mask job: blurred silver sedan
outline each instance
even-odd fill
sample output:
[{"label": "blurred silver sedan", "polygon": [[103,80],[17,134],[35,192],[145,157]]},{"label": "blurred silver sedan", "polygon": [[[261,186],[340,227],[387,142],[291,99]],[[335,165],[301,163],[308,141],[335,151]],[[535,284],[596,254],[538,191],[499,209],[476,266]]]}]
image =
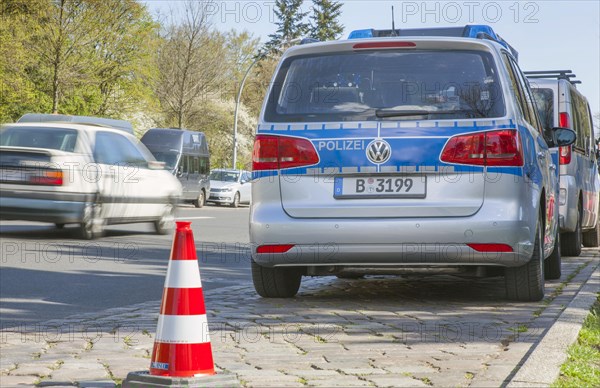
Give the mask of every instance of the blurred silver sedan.
[{"label": "blurred silver sedan", "polygon": [[139,222],[152,222],[158,234],[166,234],[172,229],[174,222],[174,209],[182,190],[180,183],[166,170],[135,137],[124,131],[105,126],[55,122],[10,124],[0,128],[0,217],[5,220],[23,220],[55,223],[58,228],[70,223],[78,223],[82,238],[90,239],[100,236],[107,224]]}]

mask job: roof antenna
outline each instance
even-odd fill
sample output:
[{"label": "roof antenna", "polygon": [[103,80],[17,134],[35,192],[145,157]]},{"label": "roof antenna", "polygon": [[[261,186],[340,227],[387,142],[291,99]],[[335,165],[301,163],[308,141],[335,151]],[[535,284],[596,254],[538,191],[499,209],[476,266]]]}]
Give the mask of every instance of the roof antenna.
[{"label": "roof antenna", "polygon": [[392,4],[392,31],[391,36],[397,36],[395,28],[394,7]]}]

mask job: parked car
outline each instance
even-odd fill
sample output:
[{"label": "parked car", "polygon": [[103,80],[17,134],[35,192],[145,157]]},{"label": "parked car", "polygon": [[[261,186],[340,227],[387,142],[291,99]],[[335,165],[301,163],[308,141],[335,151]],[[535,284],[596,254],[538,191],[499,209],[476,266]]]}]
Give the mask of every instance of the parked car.
[{"label": "parked car", "polygon": [[210,189],[209,173],[210,169],[210,157],[208,145],[205,135],[201,132],[176,129],[153,128],[147,131],[141,139],[156,159],[165,163],[167,169],[178,178],[183,188],[183,195],[182,200],[193,203],[195,207],[199,208],[203,207]]},{"label": "parked car", "polygon": [[588,101],[574,86],[580,82],[574,80],[575,75],[568,70],[551,72],[537,71],[525,73],[529,78],[543,124],[547,128],[558,126],[571,128],[577,133],[577,140],[573,145],[561,147],[559,160],[560,180],[559,213],[562,254],[568,256],[579,256],[582,250],[582,245],[586,247],[598,247],[600,238],[600,179],[597,160],[598,154],[594,136],[592,116]]},{"label": "parked car", "polygon": [[250,240],[252,244],[252,275],[256,291],[263,297],[291,297],[297,293],[303,276],[341,275],[345,272],[366,273],[372,268],[392,272],[403,266],[503,267],[508,298],[521,301],[536,301],[544,297],[544,279],[557,279],[561,272],[558,226],[558,147],[573,144],[576,133],[565,128],[543,129],[527,81],[517,65],[516,52],[489,27],[472,25],[464,27],[385,31],[369,29],[353,32],[348,40],[306,44],[290,48],[281,59],[261,112],[253,155],[253,199],[250,210]]},{"label": "parked car", "polygon": [[135,137],[121,130],[100,125],[78,124],[71,122],[49,122],[45,123],[21,123],[2,126],[0,131],[0,217],[4,220],[22,220],[54,223],[60,228],[72,223],[78,224],[83,238],[90,239],[102,235],[105,226],[110,224],[140,222],[152,222],[159,234],[166,234],[174,227],[174,208],[181,195],[181,185],[151,154]]},{"label": "parked car", "polygon": [[219,205],[226,204],[234,208],[238,207],[240,203],[250,204],[252,198],[251,187],[251,181],[252,177],[249,171],[240,170],[214,169],[210,175],[211,189],[208,201]]}]

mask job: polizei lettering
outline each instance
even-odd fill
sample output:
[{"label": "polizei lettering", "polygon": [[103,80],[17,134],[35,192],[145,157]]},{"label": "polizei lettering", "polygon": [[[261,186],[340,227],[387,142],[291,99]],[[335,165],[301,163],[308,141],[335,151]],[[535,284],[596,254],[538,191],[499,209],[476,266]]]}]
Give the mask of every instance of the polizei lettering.
[{"label": "polizei lettering", "polygon": [[323,150],[334,151],[339,150],[364,150],[366,146],[366,140],[322,140],[318,142],[317,147],[319,151]]}]

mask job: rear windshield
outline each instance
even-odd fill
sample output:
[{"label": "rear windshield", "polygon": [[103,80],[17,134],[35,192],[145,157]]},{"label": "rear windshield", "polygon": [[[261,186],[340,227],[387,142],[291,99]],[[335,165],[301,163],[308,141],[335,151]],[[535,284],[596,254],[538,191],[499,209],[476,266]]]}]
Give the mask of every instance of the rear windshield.
[{"label": "rear windshield", "polygon": [[172,150],[178,152],[182,151],[181,150],[183,134],[181,132],[159,131],[154,131],[150,130],[144,134],[141,140],[147,148],[152,151],[160,149],[162,151]]},{"label": "rear windshield", "polygon": [[41,127],[15,127],[8,126],[0,129],[0,145],[5,146],[51,149],[69,152],[74,152],[78,134],[77,130],[65,128]]},{"label": "rear windshield", "polygon": [[553,120],[554,118],[554,97],[553,90],[548,88],[532,88],[532,90],[540,118],[544,128],[549,129],[555,127]]},{"label": "rear windshield", "polygon": [[420,119],[487,118],[504,116],[504,105],[496,68],[491,54],[479,51],[413,51],[375,51],[291,57],[284,62],[277,76],[266,106],[265,122],[294,122]]}]

